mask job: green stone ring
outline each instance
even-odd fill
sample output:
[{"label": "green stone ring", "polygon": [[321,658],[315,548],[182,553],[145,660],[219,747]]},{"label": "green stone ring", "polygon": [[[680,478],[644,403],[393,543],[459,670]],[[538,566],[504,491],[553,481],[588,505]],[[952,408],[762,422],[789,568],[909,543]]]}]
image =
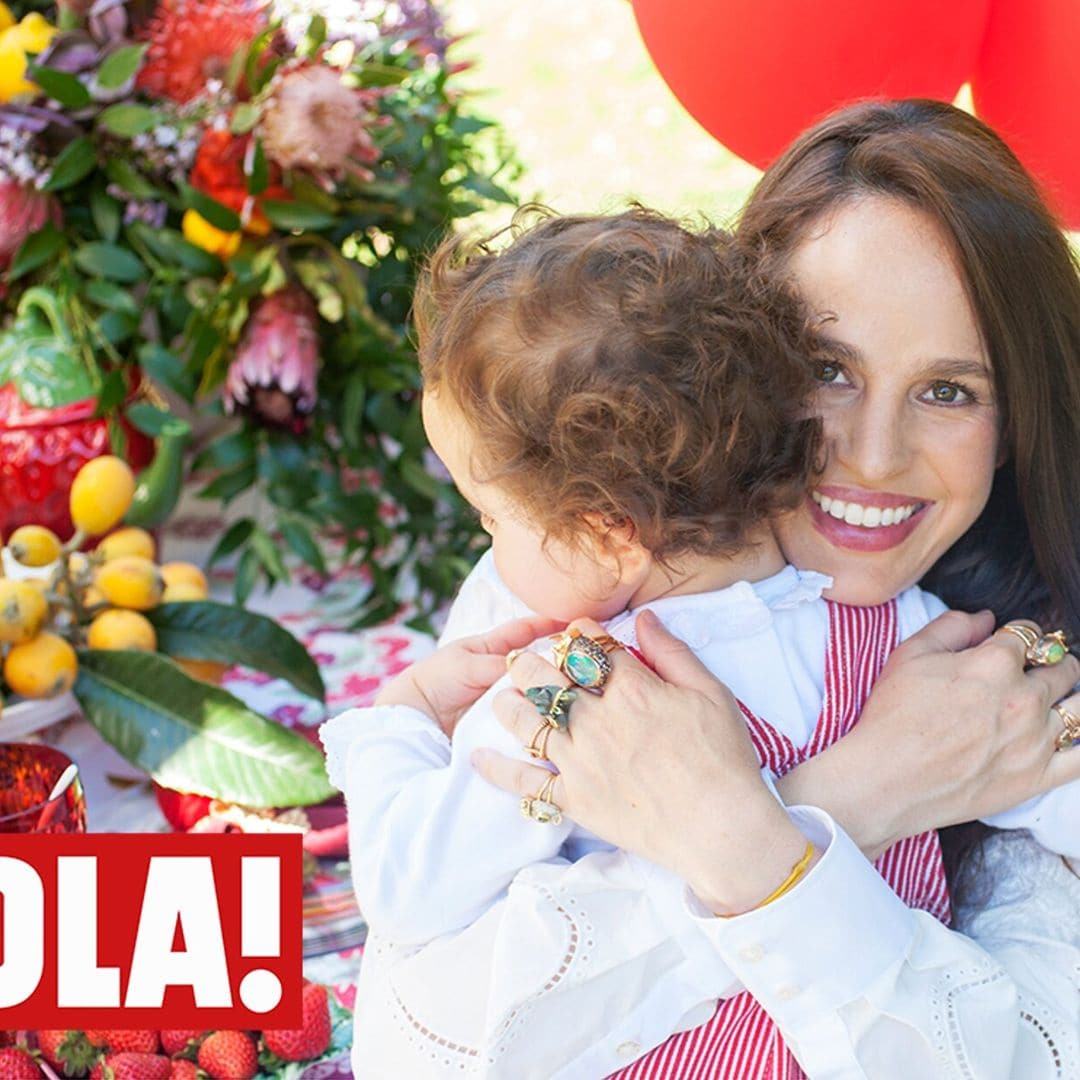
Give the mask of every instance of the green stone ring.
[{"label": "green stone ring", "polygon": [[524,691],[524,695],[551,726],[565,731],[569,724],[569,713],[570,707],[577,697],[577,691],[568,687],[550,686],[530,687]]},{"label": "green stone ring", "polygon": [[601,693],[612,671],[612,666],[607,654],[623,646],[608,634],[595,639],[583,634],[574,628],[556,636],[553,650],[556,666],[576,685],[595,693]]},{"label": "green stone ring", "polygon": [[1070,650],[1063,631],[1057,630],[1040,636],[1034,644],[1028,649],[1026,657],[1029,664],[1033,666],[1051,666],[1059,663],[1064,660]]}]

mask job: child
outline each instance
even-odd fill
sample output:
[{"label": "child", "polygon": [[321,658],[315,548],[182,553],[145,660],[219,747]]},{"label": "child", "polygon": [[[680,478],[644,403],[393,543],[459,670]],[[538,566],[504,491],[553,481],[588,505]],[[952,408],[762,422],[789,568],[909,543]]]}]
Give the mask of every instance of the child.
[{"label": "child", "polygon": [[[637,210],[612,217],[545,218],[497,255],[481,250],[461,260],[453,243],[435,254],[417,302],[425,390],[424,421],[430,442],[492,536],[493,596],[500,578],[528,610],[565,621],[582,615],[605,621],[613,638],[632,644],[634,615],[647,604],[757,716],[785,719],[777,738],[752,720],[764,767],[777,774],[839,736],[857,715],[863,699],[821,702],[826,641],[880,658],[942,609],[917,589],[908,590],[873,624],[852,628],[820,598],[828,579],[787,567],[770,530],[770,518],[802,497],[818,452],[818,424],[807,418],[813,351],[825,348],[807,331],[801,307],[784,289],[761,278],[723,232],[693,234],[657,214]],[[468,925],[502,894],[521,867],[561,853],[573,858],[604,844],[570,822],[523,817],[516,799],[484,783],[470,766],[470,752],[482,745],[533,760],[494,719],[490,697],[509,683],[503,679],[463,716],[450,741],[424,711],[396,706],[350,711],[324,727],[332,778],[347,792],[353,872],[359,902],[376,933],[393,942],[419,944]],[[929,870],[904,900],[947,919],[948,905],[935,834],[912,841],[914,857]],[[420,703],[437,669],[420,665],[379,701]]]}]

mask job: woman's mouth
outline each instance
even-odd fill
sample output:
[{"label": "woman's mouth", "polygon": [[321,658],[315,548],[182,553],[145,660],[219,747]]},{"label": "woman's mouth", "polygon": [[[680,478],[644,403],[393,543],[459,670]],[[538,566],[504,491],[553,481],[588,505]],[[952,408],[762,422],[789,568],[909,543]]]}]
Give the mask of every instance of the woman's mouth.
[{"label": "woman's mouth", "polygon": [[925,509],[931,504],[903,496],[868,492],[857,499],[852,497],[857,493],[833,490],[832,494],[820,489],[810,491],[812,503],[811,517],[816,529],[836,546],[863,551],[878,551],[887,550],[903,542],[917,526]]}]

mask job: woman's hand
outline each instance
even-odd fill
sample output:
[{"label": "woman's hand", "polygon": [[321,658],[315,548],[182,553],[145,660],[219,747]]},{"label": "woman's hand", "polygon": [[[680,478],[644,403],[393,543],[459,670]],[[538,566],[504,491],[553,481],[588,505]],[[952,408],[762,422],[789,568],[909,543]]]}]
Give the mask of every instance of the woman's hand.
[{"label": "woman's hand", "polygon": [[561,629],[564,623],[537,616],[508,622],[485,633],[451,643],[412,665],[384,686],[375,699],[375,705],[404,705],[413,707],[431,717],[449,738],[461,716],[477,699],[505,674],[505,657],[512,649],[525,647],[538,639]]},{"label": "woman's hand", "polygon": [[993,632],[993,617],[986,611],[973,616],[951,611],[941,616],[896,649],[874,687],[854,731],[780,780],[777,787],[787,803],[811,803],[827,810],[872,859],[901,837],[997,813],[1080,776],[1080,748],[1059,752],[1054,748],[1063,723],[1051,706],[1058,701],[1072,713],[1080,712],[1080,695],[1070,693],[1080,676],[1080,663],[1071,655],[1059,664],[1023,671],[1025,644],[1013,633]]},{"label": "woman's hand", "polygon": [[[622,650],[609,655],[613,669],[602,696],[579,692],[566,731],[551,731],[546,755],[560,772],[550,797],[570,818],[612,843],[672,870],[689,883],[703,903],[717,913],[734,913],[752,908],[777,887],[806,849],[806,841],[765,784],[743,718],[727,690],[685,649],[657,662],[657,675]],[[519,692],[529,687],[566,684],[566,678],[536,653],[525,653],[512,664],[511,675],[517,689],[498,694],[494,706],[501,722],[527,746],[541,719],[537,709]],[[522,797],[536,794],[550,774],[545,768],[509,759],[486,749],[473,755],[476,767],[487,780]],[[649,611],[637,618],[638,641],[647,656],[661,624]],[[583,619],[574,624],[588,635],[603,633],[599,625]]]}]

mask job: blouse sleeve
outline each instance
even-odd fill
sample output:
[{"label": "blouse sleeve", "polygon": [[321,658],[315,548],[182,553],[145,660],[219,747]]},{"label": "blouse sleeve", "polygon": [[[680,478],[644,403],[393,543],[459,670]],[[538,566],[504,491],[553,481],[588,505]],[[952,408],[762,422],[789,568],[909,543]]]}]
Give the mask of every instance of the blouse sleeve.
[{"label": "blouse sleeve", "polygon": [[[1040,924],[992,934],[975,925],[969,938],[902,904],[845,834],[820,810],[795,807],[791,817],[825,854],[799,886],[767,908],[728,921],[708,917],[672,876],[621,852],[594,853],[571,865],[557,860],[529,867],[518,875],[506,896],[465,930],[419,949],[397,950],[373,940],[360,973],[355,1054],[369,1075],[426,1068],[424,1075],[597,1078],[613,1073],[675,1032],[702,1023],[711,1015],[716,1000],[748,987],[774,1018],[811,1079],[924,1077],[1035,1080],[1080,1074],[1061,1070],[1059,1046],[1074,1054],[1080,955],[1049,916]],[[1059,910],[1058,919],[1075,922],[1076,900],[1070,914]],[[1056,1037],[1049,1041],[1036,1034],[1044,1028]]]}]

